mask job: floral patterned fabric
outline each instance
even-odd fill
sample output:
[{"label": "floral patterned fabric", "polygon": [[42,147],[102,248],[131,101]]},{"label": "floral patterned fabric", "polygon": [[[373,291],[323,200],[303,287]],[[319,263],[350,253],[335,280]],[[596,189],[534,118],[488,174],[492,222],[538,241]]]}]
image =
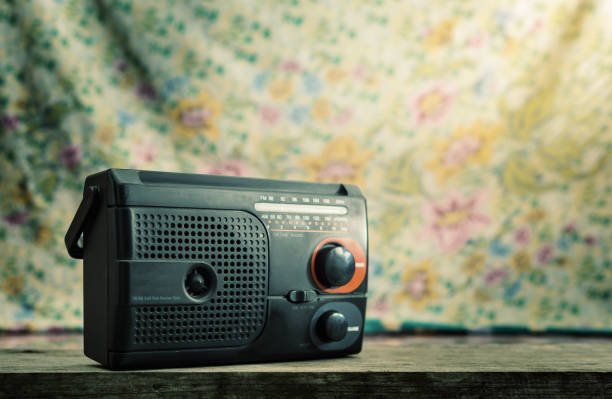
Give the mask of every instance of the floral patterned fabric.
[{"label": "floral patterned fabric", "polygon": [[82,263],[67,257],[62,238],[78,204],[85,175],[113,167],[356,183],[363,188],[369,204],[370,248],[368,331],[393,331],[420,328],[514,328],[612,331],[612,131],[612,3],[608,1],[528,1],[504,2],[384,1],[351,3],[336,1],[131,1],[27,0],[0,2],[0,257],[0,329],[80,328],[82,320]]}]

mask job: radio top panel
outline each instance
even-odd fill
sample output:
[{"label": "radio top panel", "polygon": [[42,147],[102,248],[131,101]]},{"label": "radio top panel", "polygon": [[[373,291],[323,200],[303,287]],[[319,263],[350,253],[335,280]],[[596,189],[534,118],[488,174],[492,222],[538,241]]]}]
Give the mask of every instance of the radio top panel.
[{"label": "radio top panel", "polygon": [[[173,206],[198,208],[202,206],[202,190],[225,192],[230,192],[234,195],[238,195],[252,204],[257,203],[254,210],[260,211],[289,213],[342,215],[346,214],[346,202],[343,198],[353,197],[364,198],[358,186],[349,184],[298,182],[267,179],[163,172],[122,169],[111,169],[89,176],[87,180],[99,184],[102,178],[105,188],[102,192],[103,203],[109,206],[127,206],[131,205],[154,206],[164,206],[169,204]],[[90,182],[85,182],[86,189]]]}]

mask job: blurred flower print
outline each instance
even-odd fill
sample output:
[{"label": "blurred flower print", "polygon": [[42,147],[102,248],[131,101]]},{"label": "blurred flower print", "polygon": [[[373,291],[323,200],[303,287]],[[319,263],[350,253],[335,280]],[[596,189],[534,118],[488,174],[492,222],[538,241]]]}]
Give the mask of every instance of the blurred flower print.
[{"label": "blurred flower print", "polygon": [[485,193],[481,191],[480,193],[468,198],[457,192],[451,194],[443,200],[437,201],[430,201],[425,204],[423,211],[427,232],[429,236],[433,237],[436,243],[441,250],[445,252],[453,252],[459,249],[476,233],[483,230],[490,222],[490,218],[482,213],[482,209],[486,201]]},{"label": "blurred flower print", "polygon": [[516,271],[521,272],[525,272],[530,271],[532,267],[531,256],[527,251],[523,250],[519,250],[512,255],[510,259],[510,264]]},{"label": "blurred flower print", "polygon": [[17,129],[19,121],[17,117],[5,115],[1,119],[1,121],[2,127],[8,131],[12,131]]},{"label": "blurred flower print", "polygon": [[407,264],[401,274],[401,288],[395,299],[399,302],[407,303],[412,307],[418,310],[422,310],[431,301],[436,297],[434,290],[437,277],[433,270],[433,263],[431,259],[427,259],[420,262]]},{"label": "blurred flower print", "polygon": [[178,134],[189,137],[193,137],[197,134],[203,134],[208,140],[215,140],[219,137],[219,132],[217,124],[217,119],[221,114],[221,105],[211,94],[206,91],[201,91],[197,97],[193,98],[184,98],[179,101],[176,107],[172,110],[171,115],[175,123],[175,128]]},{"label": "blurred flower print", "polygon": [[72,169],[78,165],[81,160],[82,156],[82,150],[78,145],[74,144],[70,144],[63,148],[60,153],[60,160],[65,167]]},{"label": "blurred flower print", "polygon": [[419,124],[430,121],[435,121],[439,120],[446,115],[449,110],[451,101],[450,94],[444,91],[440,88],[434,88],[419,95],[416,100],[417,118]]},{"label": "blurred flower print", "polygon": [[289,98],[294,92],[293,84],[287,80],[279,80],[272,83],[268,89],[270,97],[275,100],[282,102],[286,102]]},{"label": "blurred flower print", "polygon": [[25,210],[17,212],[11,214],[4,217],[5,222],[9,225],[12,226],[18,226],[23,224],[27,221],[29,214],[28,210]]},{"label": "blurred flower print", "polygon": [[370,151],[360,151],[356,143],[352,138],[346,137],[340,137],[331,140],[326,145],[319,156],[307,155],[302,158],[302,165],[309,174],[307,179],[316,181],[353,183],[363,186],[364,184],[363,176],[364,168],[368,160],[372,155]]},{"label": "blurred flower print", "polygon": [[253,176],[250,169],[246,162],[239,160],[231,159],[217,161],[207,162],[200,165],[197,170],[197,173],[231,176]]},{"label": "blurred flower print", "polygon": [[[85,177],[111,167],[333,183],[358,185],[367,200],[368,302],[364,328],[372,332],[407,331],[434,326],[473,329],[513,326],[529,329],[612,332],[612,233],[612,69],[612,6],[604,0],[486,2],[480,1],[410,3],[391,0],[378,0],[362,6],[332,1],[261,2],[256,0],[196,1],[159,0],[154,2],[128,0],[60,1],[0,1],[0,256],[0,330],[82,329],[82,267],[62,246],[67,227],[82,198]],[[99,18],[97,8],[109,9]]]},{"label": "blurred flower print", "polygon": [[482,165],[486,165],[491,157],[493,150],[493,144],[503,129],[500,125],[496,125],[486,124],[480,121],[476,121],[467,126],[460,126],[454,130],[449,139],[436,142],[433,157],[427,162],[426,167],[431,170],[436,174],[438,181],[442,183],[465,168],[469,164],[473,163]]},{"label": "blurred flower print", "polygon": [[260,116],[263,122],[269,125],[274,125],[279,121],[281,117],[281,113],[280,110],[274,107],[268,106],[262,106],[260,109]]}]

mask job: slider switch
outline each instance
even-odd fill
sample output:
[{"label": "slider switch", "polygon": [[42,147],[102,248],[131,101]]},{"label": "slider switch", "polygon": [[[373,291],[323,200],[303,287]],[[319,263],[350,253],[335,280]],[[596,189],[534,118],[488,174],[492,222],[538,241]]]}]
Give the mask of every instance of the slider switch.
[{"label": "slider switch", "polygon": [[316,299],[317,295],[315,291],[311,290],[291,290],[287,296],[287,298],[290,302],[297,303],[301,303],[310,302]]}]

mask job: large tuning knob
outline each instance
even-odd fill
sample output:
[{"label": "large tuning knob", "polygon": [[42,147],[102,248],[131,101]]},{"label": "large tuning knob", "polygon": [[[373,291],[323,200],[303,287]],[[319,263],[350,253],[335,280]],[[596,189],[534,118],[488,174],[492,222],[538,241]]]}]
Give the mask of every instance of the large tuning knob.
[{"label": "large tuning knob", "polygon": [[317,279],[324,285],[329,288],[339,287],[345,285],[351,280],[355,272],[355,260],[352,253],[341,245],[333,243],[329,243],[320,248],[315,257],[315,271]]}]

